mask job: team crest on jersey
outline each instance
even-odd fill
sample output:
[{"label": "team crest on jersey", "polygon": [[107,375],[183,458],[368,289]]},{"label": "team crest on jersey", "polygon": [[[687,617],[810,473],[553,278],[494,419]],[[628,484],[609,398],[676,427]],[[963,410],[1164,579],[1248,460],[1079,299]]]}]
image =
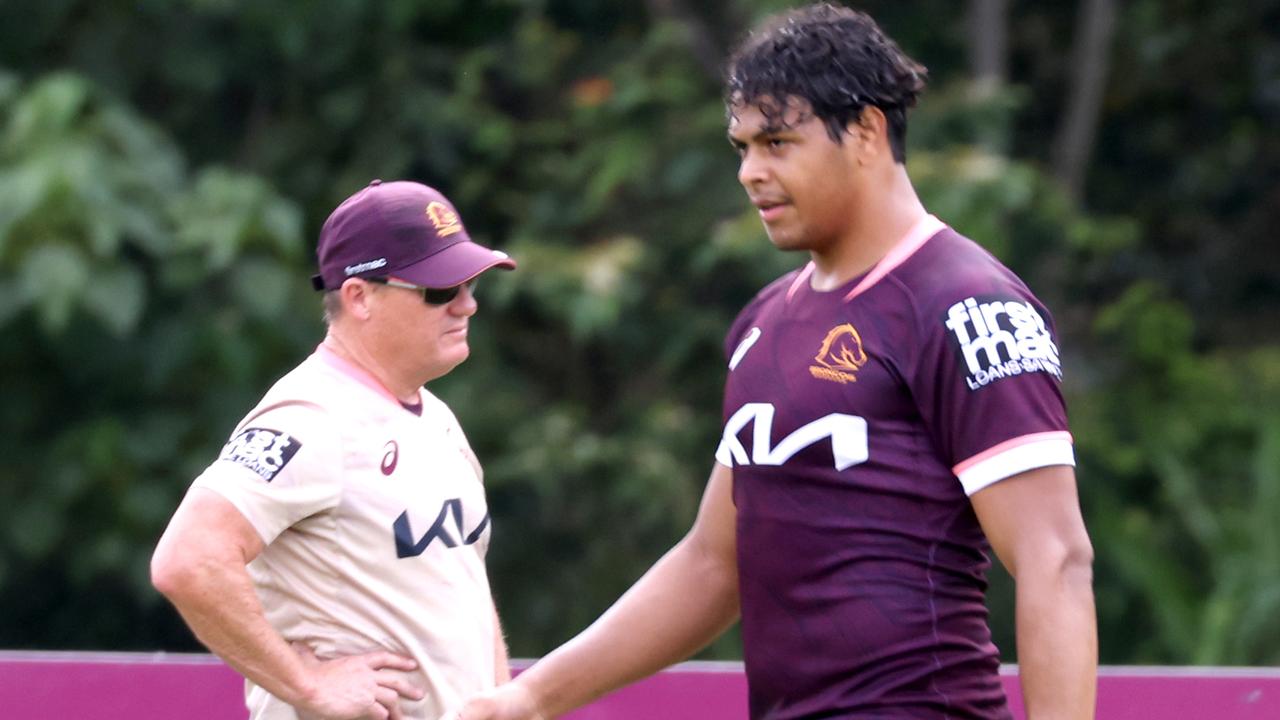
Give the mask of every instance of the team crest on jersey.
[{"label": "team crest on jersey", "polygon": [[809,371],[814,378],[845,384],[857,381],[856,373],[868,360],[858,331],[850,324],[846,323],[832,328],[825,337],[815,358],[817,364],[810,366]]},{"label": "team crest on jersey", "polygon": [[287,464],[301,447],[301,443],[286,433],[266,428],[248,428],[239,433],[226,444],[219,455],[219,459],[239,464],[256,473],[266,481],[270,482]]},{"label": "team crest on jersey", "polygon": [[1042,371],[1060,379],[1062,374],[1058,348],[1042,316],[1031,303],[1021,299],[982,297],[973,296],[949,306],[942,320],[945,327],[951,334],[962,362],[962,369],[967,371],[966,382],[971,391],[1007,377]]}]

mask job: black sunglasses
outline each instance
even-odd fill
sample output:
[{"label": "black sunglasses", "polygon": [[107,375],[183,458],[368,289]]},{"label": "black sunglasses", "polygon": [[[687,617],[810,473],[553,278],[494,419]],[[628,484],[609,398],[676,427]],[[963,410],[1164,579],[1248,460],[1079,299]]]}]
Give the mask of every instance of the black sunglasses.
[{"label": "black sunglasses", "polygon": [[458,295],[463,287],[473,290],[477,283],[478,278],[473,278],[461,284],[446,288],[428,288],[385,277],[368,277],[364,280],[393,287],[418,291],[426,304],[434,306],[441,306],[452,302]]}]

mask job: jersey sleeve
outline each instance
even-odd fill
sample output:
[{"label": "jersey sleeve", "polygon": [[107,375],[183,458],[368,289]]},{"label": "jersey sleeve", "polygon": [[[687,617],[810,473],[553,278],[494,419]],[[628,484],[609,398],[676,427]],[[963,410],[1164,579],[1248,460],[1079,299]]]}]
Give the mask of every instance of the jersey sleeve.
[{"label": "jersey sleeve", "polygon": [[209,488],[231,502],[252,525],[264,543],[269,544],[284,530],[305,518],[338,506],[342,496],[341,471],[344,463],[340,436],[333,428],[326,413],[314,406],[290,404],[270,409],[243,422],[220,452],[218,457],[193,483],[193,487]]},{"label": "jersey sleeve", "polygon": [[1055,465],[1075,465],[1074,454],[1061,387],[1062,370],[1059,349],[1051,315],[1018,280],[1004,277],[980,287],[940,291],[919,309],[917,354],[908,380],[925,423],[939,451],[952,468],[968,495],[1020,472]]}]

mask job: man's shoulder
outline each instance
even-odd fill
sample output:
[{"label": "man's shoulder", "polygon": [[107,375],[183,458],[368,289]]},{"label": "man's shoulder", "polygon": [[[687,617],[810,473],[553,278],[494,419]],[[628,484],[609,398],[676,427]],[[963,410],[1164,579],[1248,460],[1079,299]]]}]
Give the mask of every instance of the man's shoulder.
[{"label": "man's shoulder", "polygon": [[967,299],[1000,296],[1035,299],[1019,276],[1007,267],[989,251],[971,239],[948,227],[939,232],[912,257],[892,273],[898,287],[909,294],[918,311],[931,316]]},{"label": "man's shoulder", "polygon": [[804,270],[804,266],[784,273],[762,288],[744,308],[744,310],[784,296],[790,289],[798,277]]},{"label": "man's shoulder", "polygon": [[441,419],[447,424],[457,426],[459,425],[456,415],[446,402],[424,386],[419,392],[422,404],[422,417],[436,417]]},{"label": "man's shoulder", "polygon": [[762,288],[743,308],[739,314],[739,318],[755,315],[764,307],[773,302],[784,300],[808,265],[784,273]]},{"label": "man's shoulder", "polygon": [[803,267],[783,274],[760,290],[740,311],[731,326],[725,338],[726,346],[726,356],[731,355],[745,334],[764,308],[773,302],[784,299],[786,295],[802,271]]},{"label": "man's shoulder", "polygon": [[321,430],[330,425],[331,417],[336,414],[335,379],[323,371],[323,366],[314,362],[314,356],[304,361],[275,381],[258,402],[243,418],[237,426],[237,431],[250,426],[267,422],[301,429],[316,426]]}]

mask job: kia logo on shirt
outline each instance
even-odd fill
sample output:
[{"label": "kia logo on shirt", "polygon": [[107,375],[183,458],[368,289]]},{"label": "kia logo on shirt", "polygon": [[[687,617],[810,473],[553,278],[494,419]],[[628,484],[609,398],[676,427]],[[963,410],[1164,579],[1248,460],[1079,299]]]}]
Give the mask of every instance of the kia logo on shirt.
[{"label": "kia logo on shirt", "polygon": [[[424,534],[416,539],[410,523],[409,512],[405,511],[392,523],[398,559],[420,556],[438,538],[446,549],[472,545],[478,541],[490,523],[490,517],[487,511],[470,533],[466,531],[462,503],[460,498],[451,498],[444,501],[434,522]],[[445,526],[450,519],[457,532],[456,536]]]}]

